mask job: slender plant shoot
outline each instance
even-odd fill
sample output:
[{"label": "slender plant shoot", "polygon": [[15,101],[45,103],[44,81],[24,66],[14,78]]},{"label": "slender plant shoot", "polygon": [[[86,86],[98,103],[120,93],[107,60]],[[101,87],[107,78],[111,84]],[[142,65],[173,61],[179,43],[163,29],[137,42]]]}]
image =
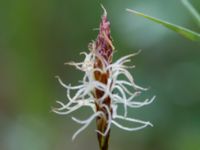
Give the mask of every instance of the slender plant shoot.
[{"label": "slender plant shoot", "polygon": [[190,2],[187,0],[182,0],[182,2],[184,5],[189,11],[195,19],[199,26],[200,28],[200,15]]},{"label": "slender plant shoot", "polygon": [[127,11],[131,13],[147,19],[163,26],[171,30],[176,32],[186,38],[193,41],[200,41],[200,34],[191,30],[178,25],[173,24],[163,20],[153,17],[137,11],[129,9],[126,9]]}]

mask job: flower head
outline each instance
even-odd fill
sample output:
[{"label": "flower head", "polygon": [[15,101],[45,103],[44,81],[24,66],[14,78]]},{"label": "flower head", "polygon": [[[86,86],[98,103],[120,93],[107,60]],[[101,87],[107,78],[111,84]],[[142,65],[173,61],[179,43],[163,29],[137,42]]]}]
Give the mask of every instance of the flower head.
[{"label": "flower head", "polygon": [[[64,84],[61,79],[57,77],[60,83],[67,91],[67,95],[68,103],[64,104],[63,102],[57,101],[60,106],[59,108],[54,108],[53,111],[58,114],[62,115],[66,115],[71,113],[77,110],[82,107],[86,107],[90,108],[93,112],[90,117],[85,120],[80,120],[74,117],[71,118],[76,122],[83,126],[73,135],[72,140],[91,123],[95,118],[97,125],[97,133],[100,146],[104,146],[108,142],[111,125],[114,125],[124,130],[130,131],[134,131],[142,129],[148,126],[153,126],[150,122],[132,118],[128,116],[128,108],[139,108],[146,105],[152,103],[155,98],[155,96],[150,99],[147,99],[143,101],[137,101],[137,97],[143,92],[147,90],[147,89],[141,87],[136,84],[131,74],[128,70],[135,67],[126,65],[129,62],[131,62],[131,58],[139,53],[131,54],[123,57],[119,59],[113,63],[112,59],[114,48],[112,43],[112,39],[110,33],[110,24],[107,18],[107,13],[104,8],[104,13],[100,24],[99,31],[96,41],[91,42],[89,45],[89,53],[84,52],[82,53],[85,57],[84,62],[71,62],[67,64],[74,66],[79,70],[85,74],[79,85],[73,86]],[[124,126],[117,122],[117,120],[122,120],[133,123],[139,126],[128,127]],[[119,114],[118,108],[122,106],[124,110],[123,114]],[[124,76],[125,80],[120,79],[119,76]],[[101,145],[103,140],[102,141],[103,136],[105,139],[103,145]],[[75,91],[75,93],[72,97],[72,91]]]}]

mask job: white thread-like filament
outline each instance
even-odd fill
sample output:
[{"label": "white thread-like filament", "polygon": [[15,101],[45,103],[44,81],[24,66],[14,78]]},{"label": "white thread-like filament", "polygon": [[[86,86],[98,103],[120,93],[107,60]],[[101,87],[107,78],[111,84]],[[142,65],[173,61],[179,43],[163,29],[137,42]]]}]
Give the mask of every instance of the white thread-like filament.
[{"label": "white thread-like filament", "polygon": [[[143,121],[136,119],[127,117],[128,115],[128,108],[139,108],[148,105],[154,101],[155,97],[154,95],[151,99],[147,99],[143,101],[136,101],[136,99],[142,92],[148,89],[136,85],[132,76],[128,69],[136,67],[134,66],[128,66],[124,64],[131,62],[130,58],[140,53],[140,51],[137,53],[128,55],[121,58],[112,64],[108,64],[101,55],[97,53],[91,49],[91,53],[82,52],[81,54],[85,56],[84,62],[70,62],[65,64],[71,65],[81,71],[85,73],[83,79],[81,80],[79,85],[75,86],[67,85],[61,80],[59,76],[56,76],[59,82],[66,90],[66,95],[68,100],[69,101],[65,104],[59,101],[55,101],[61,106],[58,108],[53,108],[52,112],[62,115],[66,115],[78,110],[83,107],[88,107],[92,109],[94,113],[88,119],[84,120],[79,120],[73,117],[71,118],[76,122],[83,125],[78,131],[76,131],[72,138],[74,140],[76,136],[86,128],[87,128],[92,121],[97,117],[104,117],[107,121],[107,127],[103,133],[97,130],[95,131],[104,136],[105,136],[109,133],[111,125],[112,124],[124,130],[131,131],[136,131],[152,125],[150,122]],[[95,72],[105,73],[109,73],[109,76],[107,84],[102,83],[98,81],[93,77]],[[115,120],[117,119],[122,120],[128,122],[141,124],[137,127],[127,127],[120,124]],[[94,94],[94,89],[97,89],[103,92],[103,96],[97,99]],[[102,63],[102,68],[93,68],[97,57]],[[123,105],[124,113],[123,115],[117,115],[118,105]],[[104,105],[104,100],[109,96],[111,100],[111,106]],[[104,108],[105,112],[101,111],[96,112],[96,108],[95,104],[99,105],[99,108]],[[120,77],[118,76],[124,76],[126,80],[117,79]],[[109,108],[109,107],[113,108],[112,109],[112,115]],[[72,92],[74,93],[72,97]]]}]

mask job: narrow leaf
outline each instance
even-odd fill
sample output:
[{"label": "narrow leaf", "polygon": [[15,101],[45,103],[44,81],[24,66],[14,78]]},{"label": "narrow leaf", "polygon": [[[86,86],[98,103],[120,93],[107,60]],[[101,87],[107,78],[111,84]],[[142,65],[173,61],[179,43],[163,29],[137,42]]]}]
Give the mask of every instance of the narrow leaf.
[{"label": "narrow leaf", "polygon": [[188,0],[182,0],[182,2],[185,6],[190,12],[193,16],[197,22],[200,27],[200,15],[197,11],[191,4]]},{"label": "narrow leaf", "polygon": [[174,31],[178,33],[186,38],[187,38],[194,41],[200,41],[200,34],[196,32],[190,30],[186,28],[173,24],[166,21],[161,20],[151,16],[147,15],[144,14],[134,10],[128,9],[126,9],[127,11],[137,15],[140,16],[141,16],[156,23],[160,24],[168,28],[169,29]]}]

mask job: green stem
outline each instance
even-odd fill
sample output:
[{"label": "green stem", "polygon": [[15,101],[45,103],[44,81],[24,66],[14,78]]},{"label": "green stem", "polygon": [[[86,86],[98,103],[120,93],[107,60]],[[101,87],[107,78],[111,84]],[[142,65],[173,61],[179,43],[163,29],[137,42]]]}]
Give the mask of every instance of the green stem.
[{"label": "green stem", "polygon": [[[108,150],[109,142],[110,130],[106,136],[104,136],[98,133],[97,134],[99,145],[100,150]],[[98,118],[97,121],[97,127],[98,131],[102,132],[103,133],[104,133],[107,127],[107,125],[106,121],[102,118]]]}]

